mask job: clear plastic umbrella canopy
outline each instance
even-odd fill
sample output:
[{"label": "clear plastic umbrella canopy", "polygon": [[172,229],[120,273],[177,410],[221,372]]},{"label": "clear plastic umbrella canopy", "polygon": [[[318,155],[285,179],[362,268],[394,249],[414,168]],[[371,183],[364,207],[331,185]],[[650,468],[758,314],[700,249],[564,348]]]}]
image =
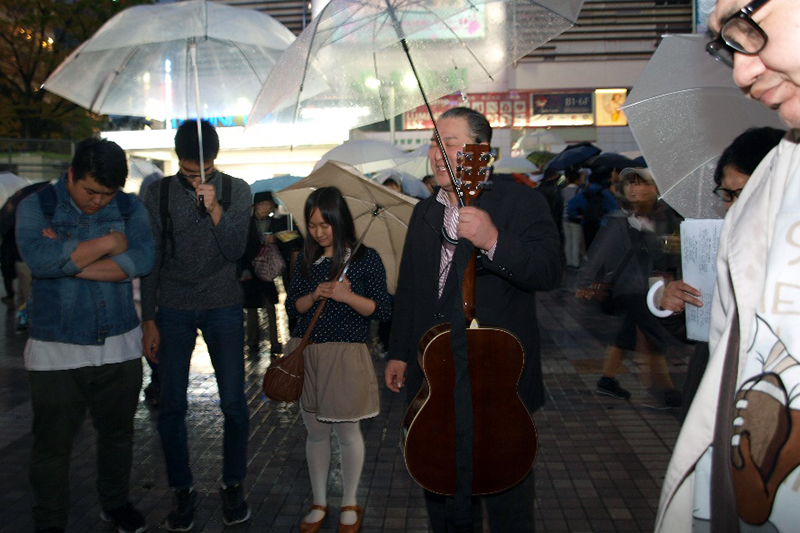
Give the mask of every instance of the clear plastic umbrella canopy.
[{"label": "clear plastic umbrella canopy", "polygon": [[328,160],[338,161],[352,166],[363,173],[371,173],[392,168],[407,160],[407,155],[393,145],[384,141],[368,139],[356,139],[347,141],[325,153],[315,165],[314,170],[318,169]]},{"label": "clear plastic umbrella canopy", "polygon": [[512,148],[512,152],[516,152],[522,155],[539,150],[550,150],[552,147],[565,144],[564,139],[551,131],[544,129],[540,129],[526,134],[515,142]]},{"label": "clear plastic umbrella canopy", "polygon": [[721,218],[724,214],[723,204],[711,193],[714,187],[713,174],[721,152],[740,134],[750,127],[770,126],[782,128],[777,114],[744,95],[732,80],[732,71],[705,53],[706,35],[666,35],[637,80],[623,108],[635,139],[651,170],[662,198],[685,218]]},{"label": "clear plastic umbrella canopy", "polygon": [[248,126],[264,120],[292,123],[310,121],[322,116],[334,117],[338,115],[352,128],[381,121],[424,104],[418,81],[429,100],[466,89],[470,81],[490,78],[512,63],[572,26],[584,0],[331,0],[280,59],[254,104]]},{"label": "clear plastic umbrella canopy", "polygon": [[[44,83],[44,88],[96,113],[147,117],[159,120],[178,118],[233,116],[246,115],[278,57],[294,40],[294,35],[283,25],[268,15],[254,10],[228,6],[204,0],[191,0],[178,3],[134,6],[123,11],[111,19],[67,58]],[[200,94],[198,114],[196,93]]]}]

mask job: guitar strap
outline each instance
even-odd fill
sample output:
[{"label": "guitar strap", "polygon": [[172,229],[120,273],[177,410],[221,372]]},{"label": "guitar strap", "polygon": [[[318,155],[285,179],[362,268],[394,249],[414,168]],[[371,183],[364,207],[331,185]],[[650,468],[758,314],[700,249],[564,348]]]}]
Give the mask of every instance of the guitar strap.
[{"label": "guitar strap", "polygon": [[455,375],[454,396],[456,442],[455,446],[456,458],[456,485],[452,502],[448,501],[446,507],[447,519],[455,533],[471,533],[472,526],[473,434],[474,436],[472,399],[468,360],[467,330],[464,316],[462,286],[464,275],[474,248],[472,244],[465,239],[460,239],[453,256],[453,268],[457,277],[457,288],[450,323],[451,345]]}]

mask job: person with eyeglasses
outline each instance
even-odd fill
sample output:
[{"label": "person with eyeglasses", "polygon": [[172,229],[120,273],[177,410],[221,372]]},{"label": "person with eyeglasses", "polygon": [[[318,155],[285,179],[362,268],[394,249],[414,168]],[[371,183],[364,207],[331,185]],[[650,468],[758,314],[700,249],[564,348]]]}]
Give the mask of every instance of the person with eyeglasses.
[{"label": "person with eyeglasses", "polygon": [[[724,203],[726,210],[730,209],[737,200],[750,176],[768,153],[778,144],[785,134],[785,130],[768,127],[748,129],[737,137],[722,153],[714,171],[715,195]],[[685,311],[687,304],[702,308],[701,294],[699,290],[680,279],[668,282],[659,298],[658,292],[654,299],[654,307],[678,313]],[[685,419],[706,367],[709,355],[708,342],[698,342],[688,364],[683,391],[684,402],[682,415]]]},{"label": "person with eyeglasses", "polygon": [[245,181],[227,176],[214,168],[219,149],[219,137],[210,122],[201,121],[199,134],[197,120],[189,120],[180,125],[175,136],[175,149],[179,162],[179,173],[151,184],[144,197],[155,241],[156,260],[152,273],[141,280],[141,290],[143,330],[142,345],[145,356],[158,364],[161,386],[158,417],[158,428],[164,454],[169,485],[173,492],[173,506],[164,523],[168,531],[190,531],[194,525],[194,510],[197,497],[189,454],[186,423],[189,370],[198,330],[202,332],[215,373],[224,420],[221,497],[223,523],[231,525],[247,521],[251,515],[242,486],[246,471],[249,416],[244,389],[244,329],[243,296],[238,263],[245,250],[251,206],[251,189]]},{"label": "person with eyeglasses", "polygon": [[[800,114],[800,3],[792,0],[719,0],[708,22],[714,38],[707,50],[733,67],[733,79],[746,95],[774,110],[790,130],[756,168],[725,218],[718,243],[716,287],[712,302],[708,365],[677,441],[664,481],[655,532],[758,530],[776,532],[797,531],[800,505],[797,489],[800,477],[800,260]],[[724,184],[722,194],[730,197],[739,187]]]}]

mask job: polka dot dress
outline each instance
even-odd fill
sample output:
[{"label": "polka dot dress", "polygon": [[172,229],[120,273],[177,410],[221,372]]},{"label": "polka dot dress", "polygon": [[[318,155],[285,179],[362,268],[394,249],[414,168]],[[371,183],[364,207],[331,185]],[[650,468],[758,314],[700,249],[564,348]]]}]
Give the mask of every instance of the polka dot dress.
[{"label": "polka dot dress", "polygon": [[[385,321],[391,317],[391,305],[386,283],[385,269],[377,252],[365,246],[362,256],[353,261],[346,275],[351,284],[351,290],[357,294],[373,300],[376,304],[375,312],[369,317],[362,316],[345,303],[329,300],[310,337],[313,343],[338,342],[363,343],[367,340],[370,321],[374,319]],[[320,302],[316,302],[306,313],[300,315],[295,306],[296,300],[314,291],[318,284],[328,280],[332,259],[324,258],[311,266],[310,273],[311,279],[306,278],[300,271],[304,253],[301,251],[297,261],[286,303],[287,313],[291,316],[299,316],[298,322],[292,333],[292,337],[302,337],[306,330]]]}]

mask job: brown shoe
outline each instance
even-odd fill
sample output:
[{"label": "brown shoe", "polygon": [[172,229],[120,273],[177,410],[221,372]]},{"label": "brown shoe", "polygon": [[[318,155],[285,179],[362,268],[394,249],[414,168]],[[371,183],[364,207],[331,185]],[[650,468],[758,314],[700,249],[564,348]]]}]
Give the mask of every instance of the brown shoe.
[{"label": "brown shoe", "polygon": [[361,527],[364,510],[364,508],[360,506],[355,505],[353,506],[347,506],[341,507],[340,512],[351,511],[355,511],[357,515],[356,523],[350,525],[346,525],[339,522],[337,532],[340,533],[357,533]]},{"label": "brown shoe", "polygon": [[307,522],[303,519],[301,519],[300,525],[299,529],[300,533],[317,533],[321,528],[323,522],[327,515],[328,511],[328,507],[315,504],[310,508],[313,510],[319,510],[324,513],[322,518],[316,522],[312,523]]}]

